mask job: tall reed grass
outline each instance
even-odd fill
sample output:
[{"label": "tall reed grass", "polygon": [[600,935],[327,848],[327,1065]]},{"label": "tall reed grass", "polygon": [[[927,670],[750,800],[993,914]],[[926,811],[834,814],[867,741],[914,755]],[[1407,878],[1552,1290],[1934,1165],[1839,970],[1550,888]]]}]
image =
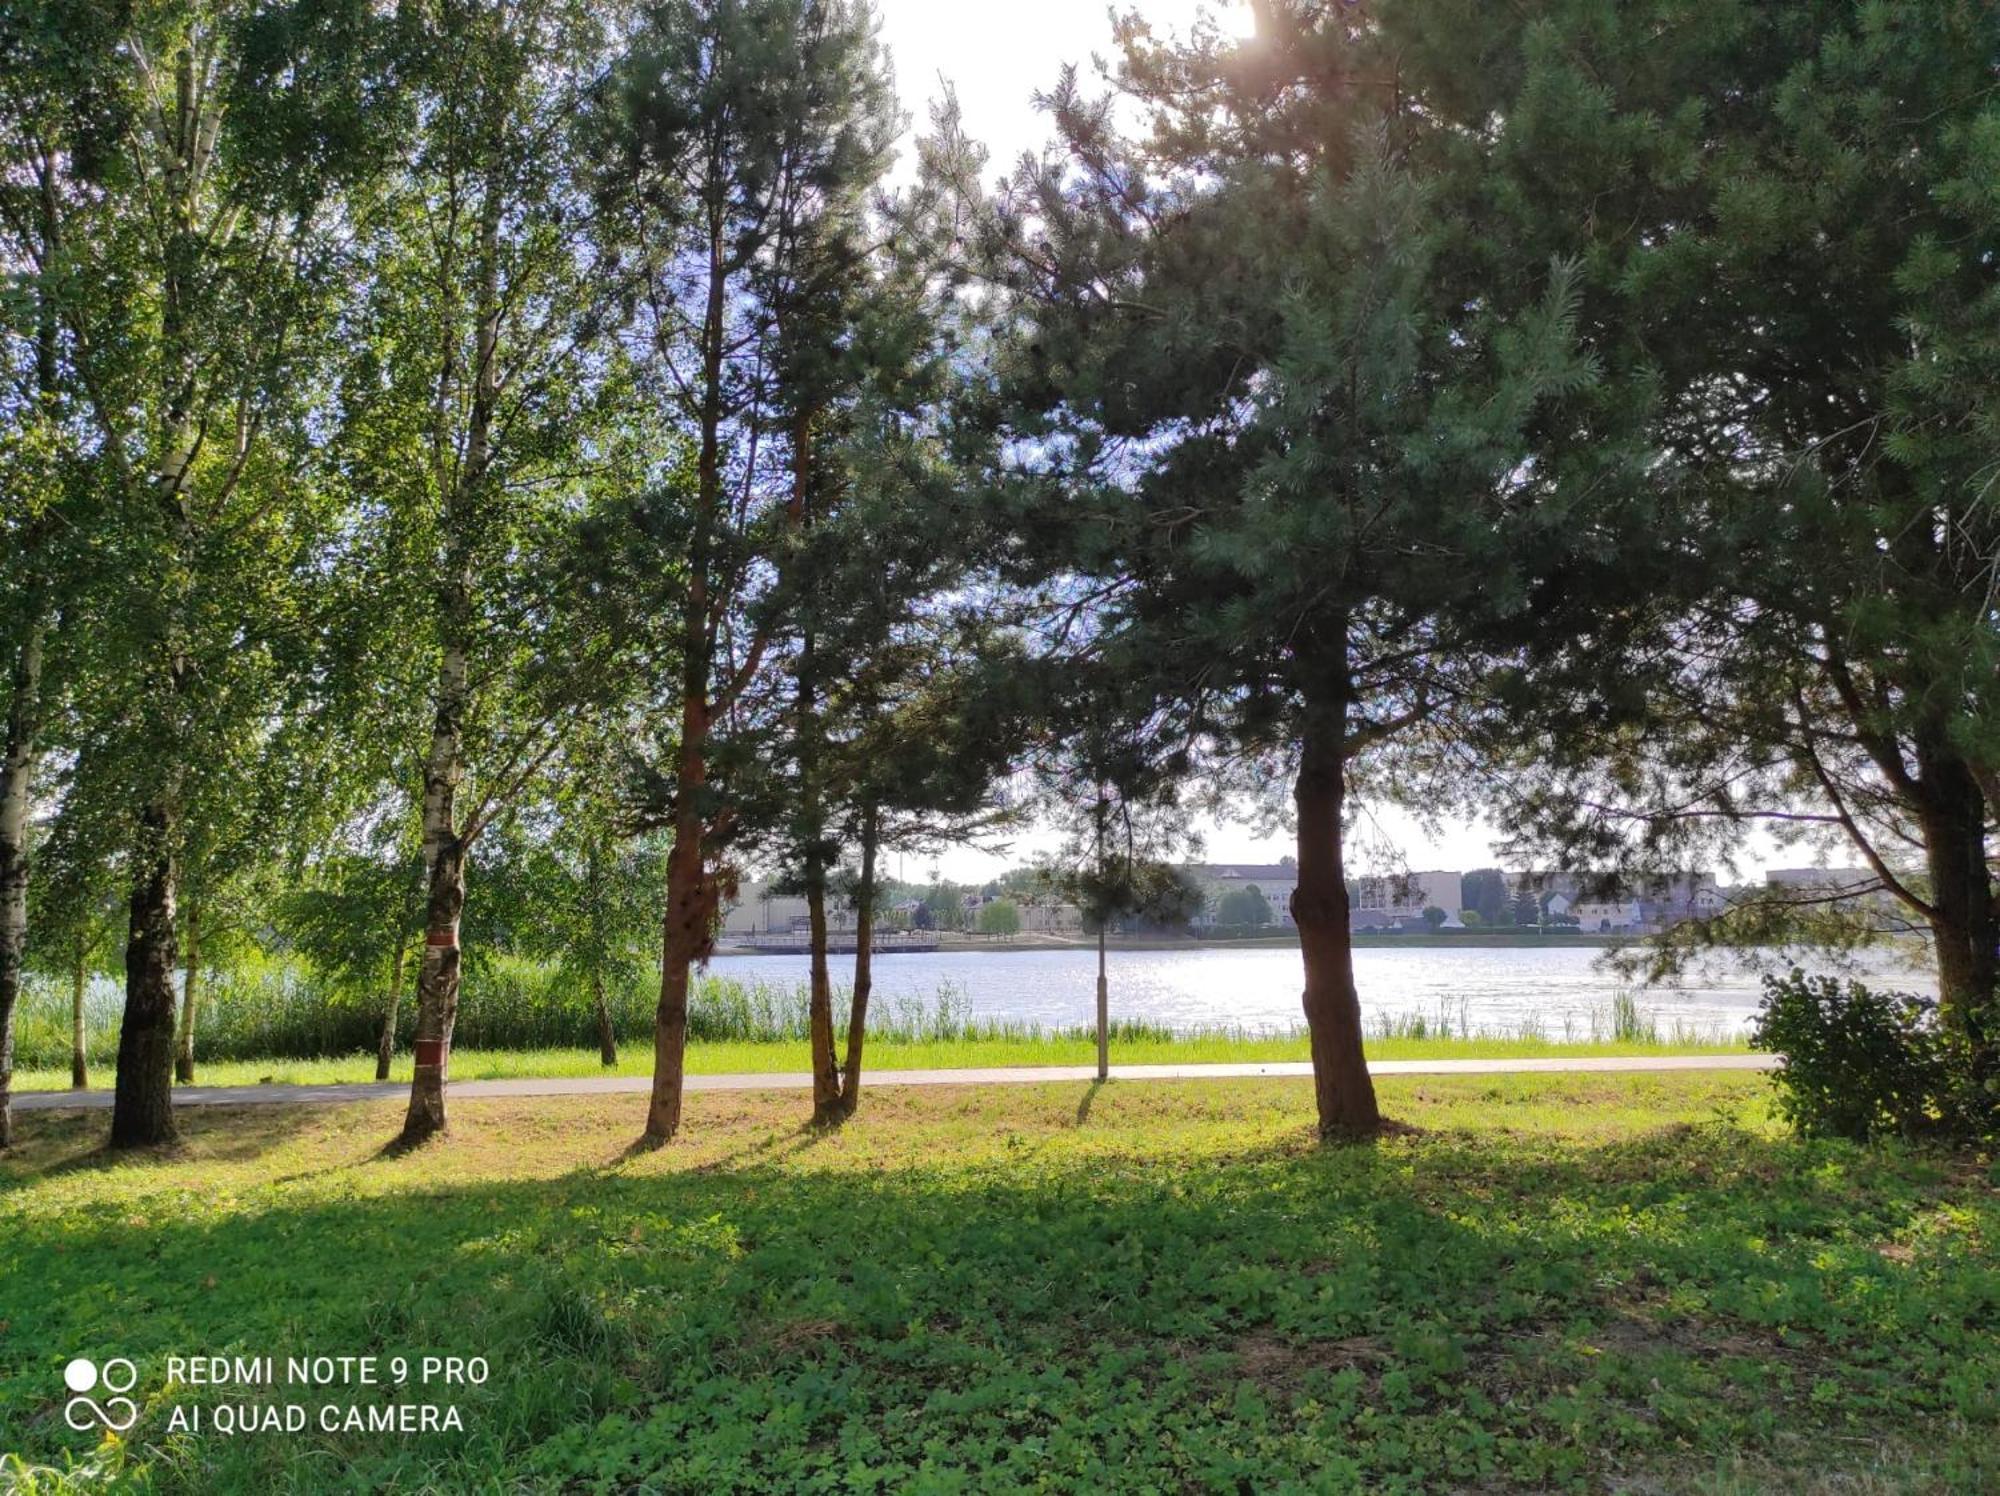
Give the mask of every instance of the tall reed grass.
[{"label": "tall reed grass", "polygon": [[1378,1013],[1368,1027],[1369,1036],[1379,1039],[1482,1041],[1581,1044],[1612,1043],[1646,1047],[1684,1047],[1711,1046],[1728,1042],[1732,1036],[1722,1022],[1701,1023],[1677,1018],[1663,1028],[1656,1013],[1642,1008],[1630,989],[1616,989],[1607,1005],[1580,1015],[1570,1010],[1560,1014],[1560,1030],[1552,1029],[1547,1015],[1530,1014],[1512,1023],[1473,1023],[1468,998],[1441,1000],[1432,1012]]},{"label": "tall reed grass", "polygon": [[[254,953],[226,972],[204,972],[197,1026],[197,1058],[211,1060],[322,1059],[375,1050],[384,998],[331,985],[295,963]],[[504,955],[483,960],[467,972],[454,1043],[459,1048],[486,1050],[596,1048],[598,1032],[586,985],[561,968]],[[1377,1014],[1367,1028],[1376,1039],[1603,1043],[1687,1047],[1727,1042],[1723,1027],[1677,1021],[1666,1027],[1623,988],[1602,1009],[1560,1015],[1559,1033],[1540,1015],[1508,1024],[1474,1023],[1469,999],[1443,1000],[1432,1012]],[[698,973],[690,997],[688,1036],[695,1042],[801,1043],[809,1037],[806,988]],[[929,998],[877,999],[870,1014],[870,1037],[902,1043],[1085,1038],[1087,1026],[1050,1027],[1027,1021],[974,1016],[964,990],[948,982]],[[70,1023],[68,985],[32,978],[17,1015],[17,1064],[24,1069],[62,1069],[68,1066]],[[623,1043],[650,1043],[658,991],[649,974],[634,973],[606,989],[615,1033]],[[1141,1019],[1121,1019],[1112,1025],[1113,1042],[1192,1040],[1240,1042],[1301,1037],[1302,1028],[1276,1031],[1218,1024],[1191,1031]],[[88,985],[86,1001],[87,1055],[94,1066],[108,1065],[115,1057],[122,990],[112,978],[100,975]],[[398,1050],[408,1050],[415,1024],[415,1003],[407,995],[399,1010]],[[836,993],[836,1024],[844,1031],[846,993]]]},{"label": "tall reed grass", "polygon": [[[197,1056],[208,1060],[315,1059],[372,1051],[378,1044],[384,997],[343,990],[288,962],[253,955],[226,973],[203,973],[197,1019]],[[467,972],[453,1044],[464,1049],[525,1050],[596,1047],[596,1021],[586,985],[558,967],[501,955]],[[690,995],[688,1037],[697,1042],[804,1042],[809,1034],[807,989],[698,974]],[[907,1043],[1076,1037],[1087,1030],[973,1016],[964,991],[947,982],[930,1000],[906,996],[872,1004],[869,1031],[872,1038]],[[67,1068],[70,1052],[70,1005],[67,985],[32,978],[17,1014],[16,1062],[22,1069]],[[606,987],[615,1034],[621,1042],[651,1042],[658,989],[648,977],[635,975]],[[86,994],[86,1052],[93,1066],[114,1061],[123,992],[112,978],[94,977]],[[1114,1041],[1171,1040],[1175,1032],[1163,1024],[1127,1019],[1112,1025]],[[416,1005],[407,995],[400,1008],[397,1047],[406,1050],[413,1037]],[[845,1030],[847,994],[836,992],[836,1024]]]}]

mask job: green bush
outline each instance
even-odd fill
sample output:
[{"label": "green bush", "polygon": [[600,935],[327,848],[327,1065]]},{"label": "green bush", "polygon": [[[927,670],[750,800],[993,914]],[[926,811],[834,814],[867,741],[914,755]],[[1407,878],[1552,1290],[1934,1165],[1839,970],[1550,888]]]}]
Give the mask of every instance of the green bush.
[{"label": "green bush", "polygon": [[1274,927],[1269,924],[1225,923],[1218,922],[1204,927],[1200,933],[1205,940],[1266,939],[1291,932],[1285,927]]},{"label": "green bush", "polygon": [[1752,1032],[1753,1046],[1782,1055],[1781,1068],[1774,1073],[1780,1113],[1802,1134],[1863,1140],[1892,1133],[1908,1136],[1960,1127],[1964,1121],[1962,1069],[1955,1044],[1939,1022],[1936,1000],[1918,994],[1876,991],[1859,982],[1809,976],[1796,967],[1787,976],[1764,978],[1764,996]]},{"label": "green bush", "polygon": [[978,927],[980,933],[991,936],[1010,937],[1020,932],[1021,922],[1017,906],[1009,900],[999,900],[982,906],[979,916]]},{"label": "green bush", "polygon": [[1270,923],[1272,917],[1268,901],[1255,884],[1230,891],[1222,898],[1217,909],[1217,922],[1222,925],[1241,926],[1258,929]]}]

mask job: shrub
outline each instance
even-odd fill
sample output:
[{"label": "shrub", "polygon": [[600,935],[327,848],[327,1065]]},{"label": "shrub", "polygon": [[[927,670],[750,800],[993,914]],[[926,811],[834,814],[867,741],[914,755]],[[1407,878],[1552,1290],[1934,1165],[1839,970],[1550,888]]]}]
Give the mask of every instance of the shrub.
[{"label": "shrub", "polygon": [[1283,927],[1273,927],[1268,923],[1257,925],[1244,923],[1228,924],[1218,922],[1203,927],[1199,933],[1204,940],[1265,939],[1292,933],[1290,929]]},{"label": "shrub", "polygon": [[1859,982],[1808,976],[1796,967],[1784,978],[1766,976],[1760,1012],[1752,1028],[1752,1045],[1782,1055],[1781,1068],[1774,1073],[1779,1111],[1802,1134],[1863,1140],[1891,1132],[1907,1136],[1958,1126],[1962,1121],[1960,1075],[1953,1042],[1939,1023],[1936,1000],[1918,994],[1876,991]]},{"label": "shrub", "polygon": [[982,906],[979,917],[979,932],[990,936],[1011,937],[1020,932],[1021,922],[1017,906],[1009,900],[999,900]]},{"label": "shrub", "polygon": [[1269,904],[1261,891],[1253,884],[1232,891],[1222,897],[1217,908],[1217,922],[1224,925],[1258,928],[1269,923],[1271,916]]}]

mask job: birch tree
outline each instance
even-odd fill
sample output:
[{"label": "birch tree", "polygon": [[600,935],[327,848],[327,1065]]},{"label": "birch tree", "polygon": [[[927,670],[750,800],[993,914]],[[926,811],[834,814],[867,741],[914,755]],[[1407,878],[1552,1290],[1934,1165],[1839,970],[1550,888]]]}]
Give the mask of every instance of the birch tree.
[{"label": "birch tree", "polygon": [[0,21],[0,278],[0,511],[0,551],[9,561],[0,578],[0,1148],[10,1143],[14,1014],[30,952],[30,827],[39,784],[64,675],[74,673],[79,603],[87,536],[98,534],[88,446],[65,323],[66,231],[85,204],[90,174],[112,126],[107,28],[101,18],[15,11]]},{"label": "birch tree", "polygon": [[587,204],[578,193],[575,126],[602,64],[602,41],[592,7],[560,0],[444,0],[412,9],[401,62],[418,127],[365,249],[368,294],[355,329],[359,354],[342,376],[344,468],[361,511],[383,527],[368,555],[397,634],[386,655],[408,701],[423,701],[420,813],[427,910],[418,971],[414,1082],[401,1140],[417,1144],[445,1130],[449,1057],[460,997],[468,855],[484,831],[531,790],[573,720],[610,677],[565,605],[561,579],[591,474],[604,459],[602,418],[612,384],[591,357],[596,300]]},{"label": "birch tree", "polygon": [[86,186],[58,216],[61,345],[79,400],[105,519],[95,532],[98,574],[117,580],[96,644],[115,711],[90,714],[77,743],[77,804],[122,804],[131,894],[113,1145],[170,1141],[181,860],[190,805],[218,788],[216,747],[256,737],[299,658],[297,621],[326,512],[307,470],[307,419],[342,247],[336,210],[342,186],[364,169],[372,93],[365,85],[375,18],[363,4],[266,9],[218,2],[144,6],[116,27],[80,29],[71,38],[89,53],[104,98],[98,147],[76,167]]}]

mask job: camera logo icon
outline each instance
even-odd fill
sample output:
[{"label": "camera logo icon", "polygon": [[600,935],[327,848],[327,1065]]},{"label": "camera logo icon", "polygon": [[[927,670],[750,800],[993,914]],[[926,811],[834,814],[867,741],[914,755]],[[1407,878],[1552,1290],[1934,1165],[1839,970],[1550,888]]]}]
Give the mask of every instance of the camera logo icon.
[{"label": "camera logo icon", "polygon": [[[117,1394],[128,1393],[137,1383],[137,1370],[133,1362],[125,1358],[110,1358],[100,1367],[89,1358],[77,1357],[68,1363],[64,1371],[64,1383],[72,1395],[65,1407],[65,1420],[73,1430],[84,1431],[100,1426],[115,1432],[125,1432],[138,1421],[138,1408],[131,1398]],[[88,1394],[101,1387],[109,1395],[101,1403]]]}]

